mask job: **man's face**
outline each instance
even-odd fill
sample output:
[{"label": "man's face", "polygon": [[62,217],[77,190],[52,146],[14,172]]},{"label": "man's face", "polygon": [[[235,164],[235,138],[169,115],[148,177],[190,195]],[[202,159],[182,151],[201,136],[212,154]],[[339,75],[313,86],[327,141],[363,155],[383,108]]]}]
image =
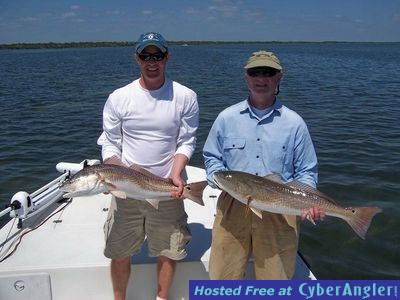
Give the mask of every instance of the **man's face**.
[{"label": "man's face", "polygon": [[274,95],[277,85],[279,84],[282,77],[282,73],[274,69],[270,68],[266,68],[256,68],[248,69],[245,75],[245,77],[249,90],[253,93],[269,95]]},{"label": "man's face", "polygon": [[160,80],[160,79],[164,80],[164,73],[168,59],[168,53],[163,53],[160,49],[153,45],[150,45],[143,49],[143,50],[140,54],[136,54],[136,60],[140,68],[142,76],[147,80]]}]

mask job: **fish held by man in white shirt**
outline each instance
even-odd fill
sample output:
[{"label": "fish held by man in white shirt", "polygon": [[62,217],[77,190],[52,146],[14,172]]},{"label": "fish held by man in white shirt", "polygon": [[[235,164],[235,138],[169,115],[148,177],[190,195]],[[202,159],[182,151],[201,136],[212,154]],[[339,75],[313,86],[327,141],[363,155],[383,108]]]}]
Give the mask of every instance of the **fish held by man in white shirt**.
[{"label": "fish held by man in white shirt", "polygon": [[[153,207],[158,208],[159,201],[173,200],[175,199],[170,195],[179,189],[167,179],[157,176],[137,166],[131,168],[115,165],[105,164],[89,166],[83,169],[64,182],[60,187],[61,191],[66,193],[62,196],[65,198],[94,195],[102,193],[110,193],[116,197],[124,199],[129,198],[149,202]],[[185,185],[182,196],[191,200],[201,205],[205,205],[202,198],[203,189],[207,186],[206,180]]]}]

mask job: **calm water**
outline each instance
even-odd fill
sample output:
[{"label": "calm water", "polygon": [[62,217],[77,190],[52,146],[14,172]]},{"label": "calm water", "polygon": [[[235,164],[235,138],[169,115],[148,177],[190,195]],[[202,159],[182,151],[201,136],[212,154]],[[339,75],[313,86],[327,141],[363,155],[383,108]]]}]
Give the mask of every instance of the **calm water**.
[{"label": "calm water", "polygon": [[[302,225],[300,248],[318,276],[323,279],[400,279],[400,171],[400,128],[398,124],[400,112],[400,44],[295,44],[231,45],[171,47],[172,57],[168,67],[169,76],[197,91],[201,112],[201,120],[198,138],[199,143],[191,164],[202,167],[201,150],[212,122],[222,109],[245,98],[248,94],[243,77],[243,65],[251,52],[262,49],[273,50],[281,58],[285,71],[280,97],[281,101],[304,117],[314,140],[320,164],[319,189],[331,196],[344,206],[379,206],[385,211],[375,217],[365,241],[359,239],[345,222],[336,218],[330,218],[316,226],[306,223]],[[79,162],[86,158],[99,158],[100,149],[95,142],[101,131],[101,111],[109,93],[137,77],[138,71],[129,48],[98,48],[89,49],[0,51],[0,115],[1,127],[0,152],[0,205],[8,203],[14,193],[20,190],[31,192],[59,175],[54,167],[58,161]]]}]

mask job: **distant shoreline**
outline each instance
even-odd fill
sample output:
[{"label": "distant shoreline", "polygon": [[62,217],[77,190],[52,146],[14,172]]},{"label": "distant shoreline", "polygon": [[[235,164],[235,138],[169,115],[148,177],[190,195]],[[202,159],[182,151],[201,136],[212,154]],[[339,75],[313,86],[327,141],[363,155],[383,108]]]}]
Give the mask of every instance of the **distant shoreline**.
[{"label": "distant shoreline", "polygon": [[[136,42],[74,42],[56,43],[51,42],[47,43],[24,43],[4,44],[0,44],[0,50],[12,49],[16,50],[21,49],[54,49],[77,48],[85,48],[108,47],[134,47]],[[370,43],[377,44],[400,43],[400,42],[357,42],[335,41],[314,41],[316,42],[308,41],[169,41],[168,44],[171,45],[179,45],[183,46],[198,45],[210,45],[233,44],[302,44],[300,43],[309,44],[336,44],[340,43],[351,44],[365,44]]]}]

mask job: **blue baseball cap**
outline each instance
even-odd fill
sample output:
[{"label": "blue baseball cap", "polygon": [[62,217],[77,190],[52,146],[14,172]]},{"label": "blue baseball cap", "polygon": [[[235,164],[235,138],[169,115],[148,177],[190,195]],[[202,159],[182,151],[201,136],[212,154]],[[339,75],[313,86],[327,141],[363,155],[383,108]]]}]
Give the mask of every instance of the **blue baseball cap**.
[{"label": "blue baseball cap", "polygon": [[145,47],[150,46],[148,45],[153,45],[160,49],[163,53],[167,52],[168,50],[167,42],[166,41],[161,34],[154,32],[147,32],[149,33],[141,34],[136,44],[136,53],[141,53]]}]

